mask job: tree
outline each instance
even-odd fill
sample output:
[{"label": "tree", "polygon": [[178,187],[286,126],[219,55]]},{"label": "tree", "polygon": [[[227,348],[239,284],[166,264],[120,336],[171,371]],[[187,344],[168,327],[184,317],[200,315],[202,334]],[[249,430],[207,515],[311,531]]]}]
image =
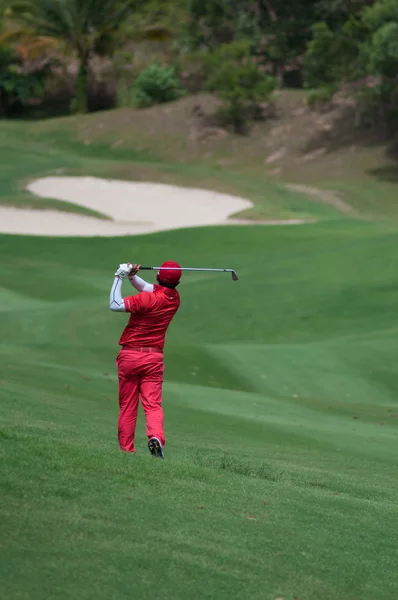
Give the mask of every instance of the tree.
[{"label": "tree", "polygon": [[26,73],[23,68],[23,56],[9,41],[9,0],[0,0],[0,118],[6,117],[17,114],[33,101],[41,97],[43,91],[45,79],[48,73],[49,66],[48,61],[45,61]]},{"label": "tree", "polygon": [[337,26],[341,25],[349,19],[362,12],[364,8],[374,5],[377,0],[319,0],[317,10],[320,19],[325,20],[331,26]]},{"label": "tree", "polygon": [[213,50],[220,45],[244,39],[251,41],[251,52],[255,55],[265,64],[272,66],[273,74],[277,76],[281,82],[284,68],[286,64],[302,55],[305,51],[306,44],[311,36],[311,26],[317,19],[316,7],[319,1],[307,0],[189,0],[189,8],[188,31],[192,47]]},{"label": "tree", "polygon": [[234,40],[237,17],[239,14],[240,4],[240,0],[188,0],[188,20],[186,28],[189,44],[193,50],[202,49],[206,49],[213,50],[221,44],[229,43]]},{"label": "tree", "polygon": [[367,67],[370,74],[375,76],[380,80],[372,91],[371,102],[377,101],[378,111],[382,118],[385,129],[387,133],[395,132],[398,127],[398,0],[380,0],[372,6],[366,9],[363,14],[363,18],[370,31],[370,35],[366,46],[368,62]]},{"label": "tree", "polygon": [[382,125],[387,135],[398,127],[398,0],[349,0],[345,2],[336,0],[323,8],[343,14],[351,5],[352,13],[346,12],[349,18],[333,27],[329,21],[316,23],[313,27],[313,36],[308,45],[304,60],[305,82],[316,97],[325,96],[327,89],[332,93],[346,83],[345,89],[356,98],[357,111],[356,116],[357,123],[368,124],[374,126]]},{"label": "tree", "polygon": [[398,22],[398,4],[397,0],[379,0],[379,1],[371,3],[373,5],[366,8],[363,12],[363,17],[364,21],[369,27],[373,31],[390,22]]},{"label": "tree", "polygon": [[390,22],[377,29],[373,35],[371,40],[369,58],[370,59],[369,66],[374,73],[380,75],[384,78],[398,83],[398,22]]},{"label": "tree", "polygon": [[304,77],[306,88],[328,88],[332,89],[347,81],[351,81],[366,76],[366,63],[363,45],[366,41],[369,34],[363,23],[355,17],[352,17],[334,32],[324,21],[315,24],[312,28],[313,37],[308,44],[304,58]]},{"label": "tree", "polygon": [[29,44],[41,44],[62,49],[67,52],[71,52],[78,60],[78,71],[73,108],[74,112],[81,113],[88,112],[88,75],[90,60],[95,55],[111,55],[120,36],[120,28],[132,12],[136,0],[13,0],[11,6],[15,22],[18,26],[15,31],[15,36]]},{"label": "tree", "polygon": [[216,93],[224,103],[218,111],[219,117],[227,124],[231,124],[235,133],[243,133],[251,117],[255,114],[260,104],[268,100],[275,88],[275,78],[264,75],[257,62],[250,54],[250,42],[240,41],[220,46],[217,50],[210,54],[207,59],[207,89]]}]

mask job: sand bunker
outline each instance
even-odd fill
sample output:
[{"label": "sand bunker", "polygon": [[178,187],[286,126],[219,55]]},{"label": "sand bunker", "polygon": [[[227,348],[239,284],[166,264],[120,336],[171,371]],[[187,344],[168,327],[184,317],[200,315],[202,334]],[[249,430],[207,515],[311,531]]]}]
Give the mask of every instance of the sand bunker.
[{"label": "sand bunker", "polygon": [[[0,207],[0,232],[5,233],[48,236],[114,236],[135,235],[173,229],[201,226],[248,223],[238,219],[228,220],[230,216],[252,207],[252,202],[242,198],[210,191],[159,184],[111,180],[89,177],[47,177],[33,181],[27,186],[27,190],[40,197],[66,201],[100,212],[112,220],[107,220],[54,210],[19,209],[10,207]],[[302,222],[293,220],[284,223],[295,224]],[[278,221],[271,221],[266,224],[278,224]]]}]

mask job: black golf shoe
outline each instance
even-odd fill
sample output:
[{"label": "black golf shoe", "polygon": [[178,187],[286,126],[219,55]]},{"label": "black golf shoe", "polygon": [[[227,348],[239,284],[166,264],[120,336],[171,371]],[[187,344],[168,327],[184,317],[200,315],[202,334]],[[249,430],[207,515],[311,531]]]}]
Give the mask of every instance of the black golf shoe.
[{"label": "black golf shoe", "polygon": [[162,445],[158,438],[152,437],[154,438],[150,438],[148,442],[148,446],[149,450],[153,457],[164,459],[164,457]]}]

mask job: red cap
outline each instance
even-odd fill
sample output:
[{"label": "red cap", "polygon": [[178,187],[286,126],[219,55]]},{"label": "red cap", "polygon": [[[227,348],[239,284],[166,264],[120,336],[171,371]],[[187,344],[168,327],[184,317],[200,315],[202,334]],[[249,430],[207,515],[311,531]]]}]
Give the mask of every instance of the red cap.
[{"label": "red cap", "polygon": [[179,264],[173,261],[165,261],[162,265],[158,273],[160,280],[167,284],[174,285],[178,284],[181,278],[182,273],[181,268]]}]

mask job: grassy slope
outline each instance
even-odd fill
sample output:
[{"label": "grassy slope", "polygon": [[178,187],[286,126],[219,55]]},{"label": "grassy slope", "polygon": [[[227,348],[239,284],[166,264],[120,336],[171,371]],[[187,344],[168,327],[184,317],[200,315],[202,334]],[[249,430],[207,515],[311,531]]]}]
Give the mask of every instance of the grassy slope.
[{"label": "grassy slope", "polygon": [[[282,185],[258,175],[249,177],[243,174],[230,172],[208,164],[198,164],[191,162],[184,164],[164,162],[162,158],[145,150],[136,151],[132,148],[112,150],[109,144],[97,142],[86,146],[73,138],[73,120],[61,119],[62,125],[58,125],[58,119],[43,123],[5,123],[0,130],[0,156],[2,160],[0,171],[0,204],[41,208],[51,208],[103,217],[102,215],[74,204],[36,197],[21,189],[23,183],[31,178],[48,175],[86,175],[138,181],[153,181],[212,190],[238,195],[255,201],[255,208],[240,213],[240,216],[256,219],[320,218],[333,217],[336,213],[335,209],[312,201],[305,194],[288,192]],[[42,131],[41,127],[54,127],[51,132]]]},{"label": "grassy slope", "polygon": [[[360,600],[395,599],[398,589],[396,532],[398,527],[396,458],[398,436],[397,367],[394,361],[397,293],[395,266],[398,255],[395,226],[347,221],[292,228],[267,229],[252,227],[181,231],[131,239],[81,240],[1,237],[0,298],[2,335],[0,427],[2,485],[0,530],[2,594],[9,600],[153,598],[154,594],[173,599],[249,599]],[[139,420],[137,456],[120,455],[115,430],[117,415],[115,365],[117,340],[126,318],[107,311],[107,291],[115,264],[127,257],[135,258],[153,262],[171,255],[187,264],[230,265],[238,270],[241,280],[235,284],[227,277],[193,274],[184,276],[181,310],[168,335],[165,395],[167,434],[167,461],[155,462],[146,453],[142,413]]]},{"label": "grassy slope", "polygon": [[[208,114],[214,109],[214,100],[209,96],[188,97],[178,102],[141,111],[125,109],[97,113],[86,116],[58,118],[40,122],[16,123],[2,123],[0,130],[0,203],[44,207],[59,206],[62,210],[87,211],[70,204],[37,198],[21,190],[21,185],[29,178],[49,174],[67,174],[88,175],[144,181],[155,181],[204,188],[243,196],[255,201],[255,207],[239,216],[256,219],[321,218],[340,217],[335,207],[326,206],[303,193],[294,193],[285,189],[282,182],[302,183],[337,191],[345,201],[366,218],[390,220],[398,218],[396,162],[386,157],[385,147],[378,145],[365,146],[352,129],[352,123],[337,123],[332,132],[324,133],[319,128],[331,115],[319,115],[305,108],[302,93],[284,92],[278,102],[281,117],[254,126],[249,136],[218,136],[196,141],[193,133],[200,131],[199,122],[192,117],[192,107],[199,102]],[[267,160],[282,151],[282,155],[268,164]],[[321,155],[307,156],[320,149],[326,151]]]},{"label": "grassy slope", "polygon": [[[359,223],[300,194],[287,193],[279,183],[265,178],[264,158],[284,142],[266,125],[256,127],[250,139],[217,140],[201,144],[189,142],[189,107],[183,102],[152,111],[122,111],[29,124],[2,123],[0,134],[2,204],[53,206],[51,201],[36,199],[21,191],[19,182],[44,174],[75,173],[193,185],[243,195],[257,202],[249,216],[271,218],[314,216],[324,220],[315,226],[295,228],[228,228],[171,232],[131,239],[81,240],[1,237],[0,298],[1,355],[0,449],[1,457],[0,534],[2,594],[12,600],[152,598],[160,593],[166,598],[273,600],[277,596],[306,600],[395,598],[398,592],[396,533],[398,523],[396,467],[397,427],[397,368],[392,358],[396,345],[396,187],[390,166],[379,150],[353,152],[343,147],[308,163],[300,163],[304,141],[292,122],[291,140],[300,140],[294,153],[283,158],[277,178],[342,190],[345,200],[380,223]],[[165,394],[167,426],[167,460],[160,464],[147,455],[141,414],[136,457],[121,455],[117,447],[115,426],[117,417],[115,363],[118,337],[126,318],[107,311],[107,291],[114,267],[123,257],[155,263],[170,255],[186,264],[232,265],[242,277],[236,285],[228,278],[194,273],[184,277],[182,308],[168,336]],[[65,203],[63,210],[79,210]]]},{"label": "grassy slope", "polygon": [[[302,195],[290,196],[280,187],[283,182],[303,183],[338,191],[345,200],[365,217],[398,220],[397,186],[398,178],[397,162],[387,157],[385,145],[379,143],[369,135],[360,135],[353,126],[354,119],[340,119],[340,109],[320,114],[308,109],[302,92],[284,91],[278,100],[279,117],[254,126],[249,136],[213,136],[195,139],[195,134],[204,132],[202,124],[191,116],[193,107],[199,104],[205,113],[211,114],[214,109],[214,99],[205,95],[185,98],[178,102],[139,111],[124,109],[71,118],[62,118],[26,125],[29,135],[54,148],[63,147],[81,153],[83,148],[85,157],[105,158],[99,171],[127,179],[152,180],[198,186],[243,195],[255,201],[257,206],[248,216],[264,218],[286,218],[299,216],[332,216],[333,212]],[[324,131],[324,125],[333,127]]]}]

